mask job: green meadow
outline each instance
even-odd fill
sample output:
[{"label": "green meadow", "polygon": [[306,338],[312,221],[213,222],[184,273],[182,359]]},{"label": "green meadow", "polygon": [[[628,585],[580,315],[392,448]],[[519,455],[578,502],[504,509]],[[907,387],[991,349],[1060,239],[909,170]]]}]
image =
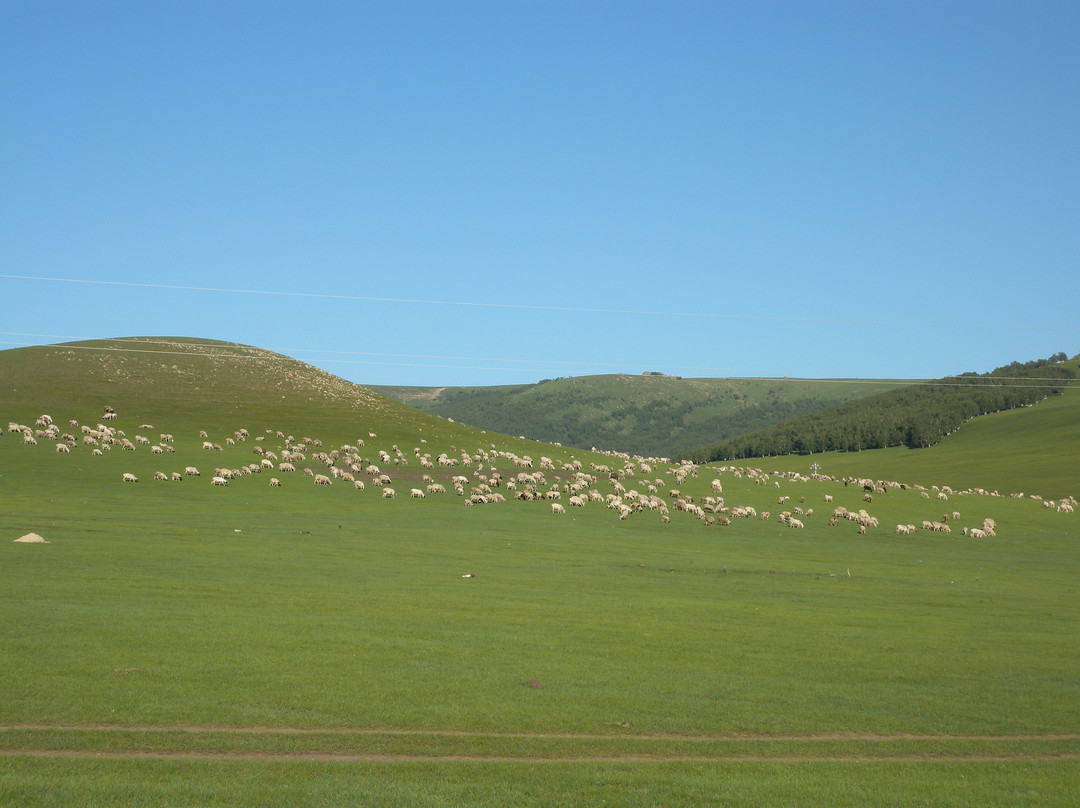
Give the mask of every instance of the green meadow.
[{"label": "green meadow", "polygon": [[[702,504],[719,478],[726,506],[751,506],[759,515],[714,526],[672,507],[669,522],[647,507],[624,518],[600,501],[554,514],[550,502],[515,500],[463,506],[480,475],[532,473],[543,455],[554,461],[541,490],[571,482],[576,460],[605,497],[615,486],[595,464],[623,470],[624,460],[483,432],[418,412],[283,357],[220,342],[116,340],[1,353],[0,477],[0,805],[471,805],[1073,805],[1080,786],[1080,557],[1076,516],[1029,498],[935,492],[938,478],[882,460],[870,477],[926,484],[864,499],[862,488],[838,482],[706,467],[679,483],[670,466],[633,467],[620,484],[674,503],[672,488]],[[290,434],[316,472],[315,452],[351,444],[392,478],[393,500],[373,484],[317,486],[303,472],[262,471],[211,487],[213,469],[259,463],[254,447],[281,453]],[[80,427],[98,423],[107,404],[128,437],[173,434],[172,452],[112,449],[95,456]],[[30,425],[45,412],[79,441],[64,454],[45,436],[30,446],[7,422]],[[879,518],[863,535],[851,521],[828,522],[839,505]],[[951,532],[896,533],[895,525],[942,519],[948,513]],[[464,453],[469,466],[421,468],[419,456]],[[1029,438],[1053,449],[1050,425],[1068,422],[1051,409]],[[447,486],[448,493],[409,497],[425,473]],[[969,467],[978,451],[974,421],[960,432]],[[179,472],[191,464],[201,476],[156,483],[154,471]],[[997,535],[977,541],[961,533],[990,518]],[[798,506],[806,527],[792,530],[776,517]],[[451,476],[469,476],[465,497],[453,493]],[[1044,496],[1065,497],[1048,474]],[[14,542],[32,530],[49,543]],[[510,461],[527,455],[537,462],[527,471]],[[397,446],[406,462],[381,462]],[[982,487],[1013,490],[990,475]],[[223,451],[204,450],[200,429]]]},{"label": "green meadow", "polygon": [[834,452],[761,460],[771,468],[807,470],[816,462],[824,474],[836,476],[884,477],[933,485],[948,485],[959,490],[977,487],[1001,493],[1019,493],[1057,499],[1063,496],[1076,496],[1080,488],[1080,386],[1073,381],[1061,395],[1053,396],[1036,405],[986,415],[973,419],[938,444],[925,449],[892,448],[859,452]]}]

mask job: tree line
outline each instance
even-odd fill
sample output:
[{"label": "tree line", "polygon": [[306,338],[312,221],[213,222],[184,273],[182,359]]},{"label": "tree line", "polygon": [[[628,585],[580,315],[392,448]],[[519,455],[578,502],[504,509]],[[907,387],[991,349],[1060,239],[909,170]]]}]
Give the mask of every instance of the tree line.
[{"label": "tree line", "polygon": [[1063,362],[1068,358],[1062,351],[1048,358],[1023,363],[1015,362],[984,374],[966,373],[885,392],[793,419],[750,433],[681,454],[680,458],[700,463],[792,454],[805,454],[828,451],[856,451],[902,445],[912,448],[928,447],[955,431],[966,421],[976,416],[1026,406],[1062,392],[1069,380],[1077,378],[1076,368]]}]

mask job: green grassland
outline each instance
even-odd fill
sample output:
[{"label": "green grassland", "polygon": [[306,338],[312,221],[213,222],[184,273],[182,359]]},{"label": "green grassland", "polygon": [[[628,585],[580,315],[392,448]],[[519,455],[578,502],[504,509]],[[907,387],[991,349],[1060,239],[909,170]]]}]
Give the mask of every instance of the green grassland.
[{"label": "green grassland", "polygon": [[898,383],[885,380],[842,380],[684,378],[658,374],[611,374],[547,380],[536,384],[504,386],[427,388],[407,387],[376,387],[371,389],[422,410],[494,431],[586,448],[599,447],[648,456],[668,456],[731,438],[792,418],[895,388]]},{"label": "green grassland", "polygon": [[767,464],[770,468],[807,470],[812,463],[818,463],[824,473],[837,476],[877,477],[887,469],[892,479],[916,481],[962,489],[978,487],[1005,493],[1021,493],[1054,499],[1077,494],[1080,489],[1080,385],[1074,382],[1063,393],[1032,406],[982,416],[973,419],[938,444],[924,449],[896,447],[858,452],[836,452],[762,459],[753,462]]},{"label": "green grassland", "polygon": [[[27,446],[16,433],[0,441],[0,805],[907,805],[1070,805],[1080,784],[1080,558],[1076,517],[1029,499],[954,493],[946,503],[908,488],[862,501],[862,490],[841,482],[703,468],[679,484],[666,464],[621,479],[627,489],[679,490],[701,504],[718,477],[726,503],[773,513],[720,527],[673,509],[668,523],[648,508],[623,519],[599,502],[555,515],[545,500],[464,505],[454,492],[410,498],[424,471],[449,485],[450,475],[520,471],[498,452],[554,460],[546,484],[570,481],[562,463],[623,465],[623,460],[479,431],[415,411],[291,360],[240,345],[117,341],[0,352],[0,428],[50,413],[59,424],[95,424],[108,403],[126,435],[172,433],[174,453],[112,450],[96,456],[83,444],[62,455],[47,438]],[[303,473],[241,476],[225,487],[210,486],[212,468],[257,462],[254,445],[281,450],[279,431],[334,446],[365,440],[365,455],[400,446],[407,464],[382,464],[399,496],[383,500],[378,487],[316,486]],[[490,455],[465,467],[420,469],[414,451]],[[864,507],[881,521],[862,535],[849,521],[828,524],[834,506]],[[946,509],[954,531],[897,535],[894,525],[941,519]],[[778,522],[778,512],[814,508],[799,531]],[[959,531],[994,518],[997,536],[975,541]],[[200,467],[182,482],[153,482],[153,473]],[[614,487],[602,471],[592,486],[607,495]],[[33,530],[49,544],[13,542]],[[871,476],[900,480],[886,462]],[[204,451],[199,429],[224,448]],[[226,443],[242,427],[249,440]]]}]

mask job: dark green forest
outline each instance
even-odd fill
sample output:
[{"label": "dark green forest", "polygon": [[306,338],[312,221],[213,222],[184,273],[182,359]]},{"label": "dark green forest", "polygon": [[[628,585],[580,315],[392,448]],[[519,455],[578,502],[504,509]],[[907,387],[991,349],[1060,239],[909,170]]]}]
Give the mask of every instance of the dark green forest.
[{"label": "dark green forest", "polygon": [[835,451],[857,451],[903,445],[912,448],[924,448],[936,443],[973,417],[1029,405],[1062,392],[1068,382],[1078,377],[1076,361],[1067,362],[1066,353],[1058,353],[1046,359],[1011,363],[984,374],[966,373],[888,391],[789,420],[746,434],[683,453],[679,457],[697,462],[727,461],[747,458]]}]

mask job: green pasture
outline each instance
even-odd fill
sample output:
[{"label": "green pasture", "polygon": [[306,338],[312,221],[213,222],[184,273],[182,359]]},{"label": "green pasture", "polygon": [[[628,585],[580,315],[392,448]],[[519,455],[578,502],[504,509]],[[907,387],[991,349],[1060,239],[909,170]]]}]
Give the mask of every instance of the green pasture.
[{"label": "green pasture", "polygon": [[[453,493],[410,499],[422,472],[412,453],[489,449],[620,466],[619,460],[478,432],[375,398],[284,400],[234,390],[209,372],[187,386],[149,387],[134,398],[117,386],[110,400],[127,435],[171,432],[175,453],[56,451],[48,439],[30,447],[6,433],[0,443],[0,805],[972,805],[1069,805],[1080,786],[1080,563],[1077,515],[1050,510],[1033,500],[967,494],[925,499],[914,488],[862,499],[862,489],[837,483],[720,474],[726,502],[773,514],[710,528],[686,513],[637,512],[624,521],[597,502],[556,516],[546,501],[467,506]],[[276,451],[277,429],[333,446],[365,436],[367,456],[398,443],[409,465],[384,464],[398,498],[383,500],[377,487],[318,486],[298,472],[269,488],[267,471],[211,488],[211,469],[256,461],[254,436]],[[103,405],[94,379],[30,401],[0,400],[0,428],[47,413],[92,424]],[[717,473],[707,466],[680,485],[663,466],[622,480],[639,491],[656,478],[701,502]],[[869,510],[881,523],[861,536],[852,522],[827,523],[836,505]],[[948,512],[953,532],[897,535],[894,525],[941,519]],[[252,437],[219,453],[202,450],[199,428],[220,442],[243,426]],[[783,526],[776,516],[795,507],[814,510],[802,531]],[[202,477],[154,483],[154,470],[176,471],[197,464]],[[976,542],[959,531],[994,518],[998,536]],[[439,480],[480,471],[474,466],[426,470]],[[33,530],[49,544],[13,542]],[[876,477],[902,478],[884,466]],[[602,473],[595,488],[612,490]]]},{"label": "green pasture", "polygon": [[848,475],[944,485],[959,489],[978,487],[1002,493],[1038,494],[1044,497],[1080,496],[1080,387],[1074,382],[1060,395],[1051,397],[1036,405],[987,415],[973,419],[940,443],[925,449],[897,447],[859,452],[831,452],[811,455],[764,458],[750,462],[763,468],[796,469],[808,474],[811,463],[819,463],[822,473],[840,477]]}]

